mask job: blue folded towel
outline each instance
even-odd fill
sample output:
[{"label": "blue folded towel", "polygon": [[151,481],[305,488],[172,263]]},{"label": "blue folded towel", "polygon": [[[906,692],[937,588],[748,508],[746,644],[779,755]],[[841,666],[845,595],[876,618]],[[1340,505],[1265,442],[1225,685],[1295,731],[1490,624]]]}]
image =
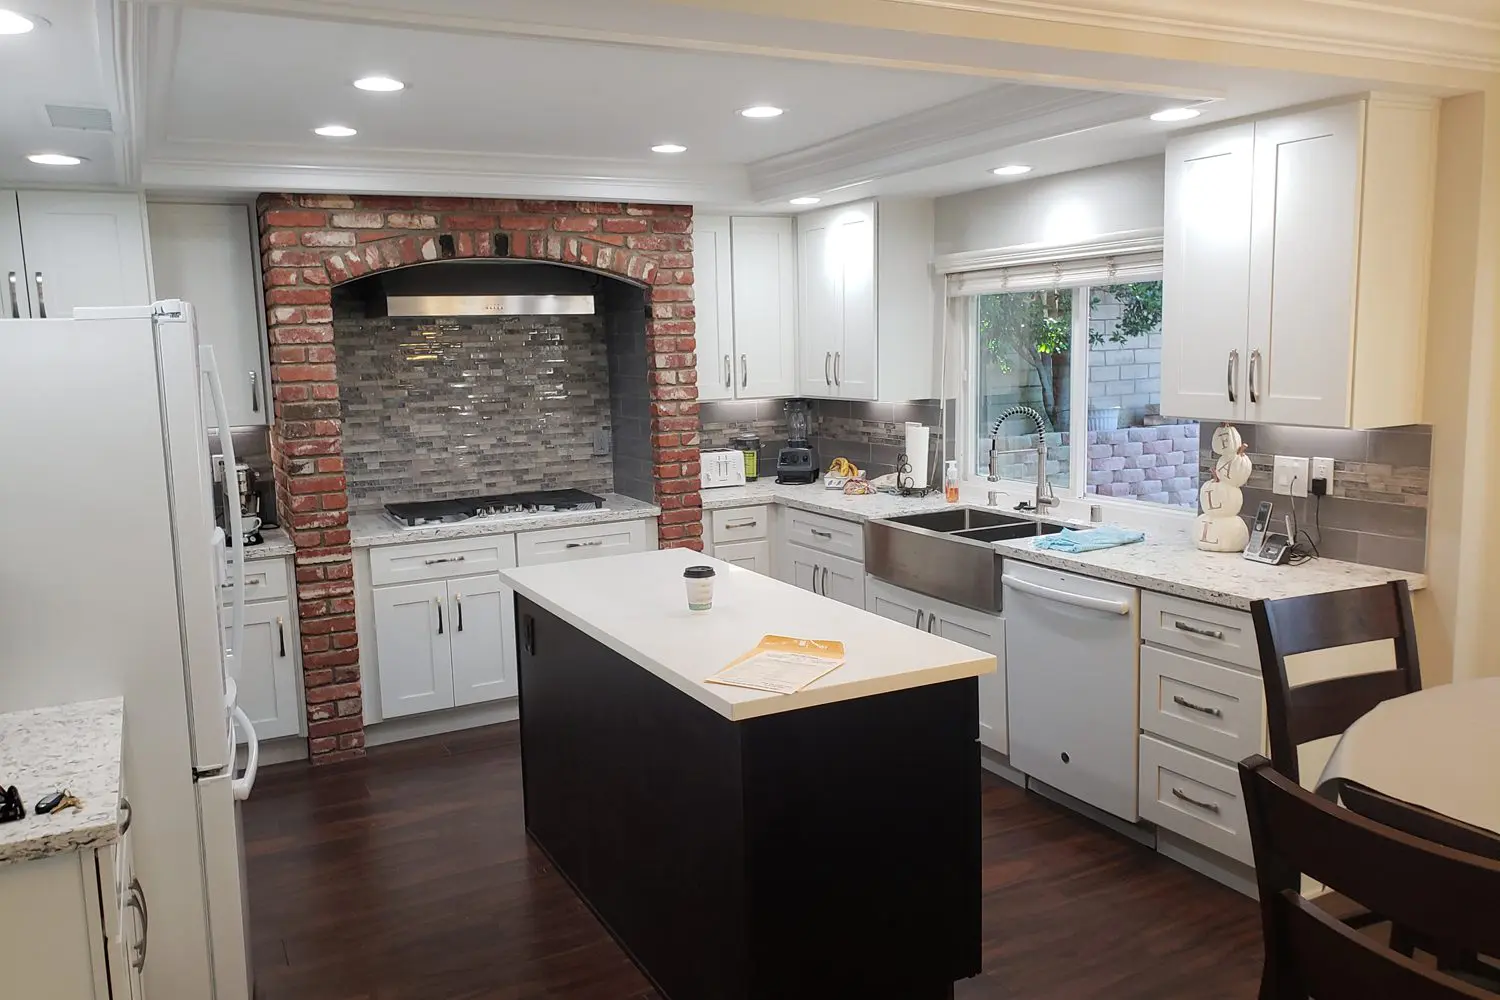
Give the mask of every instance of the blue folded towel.
[{"label": "blue folded towel", "polygon": [[1042,536],[1034,542],[1035,548],[1070,553],[1082,553],[1140,542],[1145,539],[1145,532],[1110,526],[1101,526],[1096,528],[1082,530],[1064,529],[1059,533]]}]

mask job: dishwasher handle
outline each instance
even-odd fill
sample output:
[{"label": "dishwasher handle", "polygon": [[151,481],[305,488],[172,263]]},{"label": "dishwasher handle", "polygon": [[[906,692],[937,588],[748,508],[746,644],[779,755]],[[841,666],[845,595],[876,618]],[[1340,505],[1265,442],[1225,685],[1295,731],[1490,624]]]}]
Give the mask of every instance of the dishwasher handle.
[{"label": "dishwasher handle", "polygon": [[1042,586],[1009,574],[1003,574],[1002,581],[1004,586],[1035,597],[1088,609],[1120,615],[1130,614],[1131,606],[1128,602],[1105,599]]}]

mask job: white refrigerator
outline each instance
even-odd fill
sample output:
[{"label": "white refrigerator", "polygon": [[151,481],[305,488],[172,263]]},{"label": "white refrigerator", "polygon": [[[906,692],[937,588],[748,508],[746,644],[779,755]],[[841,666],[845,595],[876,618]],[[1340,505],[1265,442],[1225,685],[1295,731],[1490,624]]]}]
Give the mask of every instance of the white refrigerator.
[{"label": "white refrigerator", "polygon": [[[207,426],[229,426],[210,347],[200,348],[191,306],[176,300],[143,307],[77,310],[72,319],[0,321],[0,712],[117,695],[125,698],[125,793],[131,802],[134,864],[148,900],[151,924],[144,976],[148,996],[200,1000],[247,1000],[251,996],[243,849],[237,805],[253,787],[258,745],[248,720],[235,704],[235,654],[243,628],[243,590],[237,498],[231,487],[229,538],[215,526]],[[235,765],[236,725],[249,750],[243,775]],[[229,434],[222,434],[227,469],[235,468]]]}]

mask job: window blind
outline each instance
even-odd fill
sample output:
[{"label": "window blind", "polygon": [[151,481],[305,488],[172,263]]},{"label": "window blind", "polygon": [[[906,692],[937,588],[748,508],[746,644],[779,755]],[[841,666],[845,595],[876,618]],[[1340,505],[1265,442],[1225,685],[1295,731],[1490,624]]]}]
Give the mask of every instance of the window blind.
[{"label": "window blind", "polygon": [[947,278],[947,297],[951,299],[987,294],[1043,290],[1084,285],[1102,285],[1159,280],[1164,269],[1160,250],[1117,255],[1089,257],[1045,262],[1025,262],[1010,266],[992,267],[949,274]]}]

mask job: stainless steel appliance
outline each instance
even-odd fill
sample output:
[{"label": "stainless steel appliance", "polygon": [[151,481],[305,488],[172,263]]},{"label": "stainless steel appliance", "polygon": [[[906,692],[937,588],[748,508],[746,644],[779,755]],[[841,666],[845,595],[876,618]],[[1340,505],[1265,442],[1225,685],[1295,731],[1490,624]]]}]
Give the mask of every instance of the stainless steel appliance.
[{"label": "stainless steel appliance", "polygon": [[601,509],[604,504],[603,498],[577,489],[560,489],[398,503],[384,505],[387,514],[405,527],[418,527],[431,524],[455,523],[478,518],[486,518],[513,514],[576,510]]}]

